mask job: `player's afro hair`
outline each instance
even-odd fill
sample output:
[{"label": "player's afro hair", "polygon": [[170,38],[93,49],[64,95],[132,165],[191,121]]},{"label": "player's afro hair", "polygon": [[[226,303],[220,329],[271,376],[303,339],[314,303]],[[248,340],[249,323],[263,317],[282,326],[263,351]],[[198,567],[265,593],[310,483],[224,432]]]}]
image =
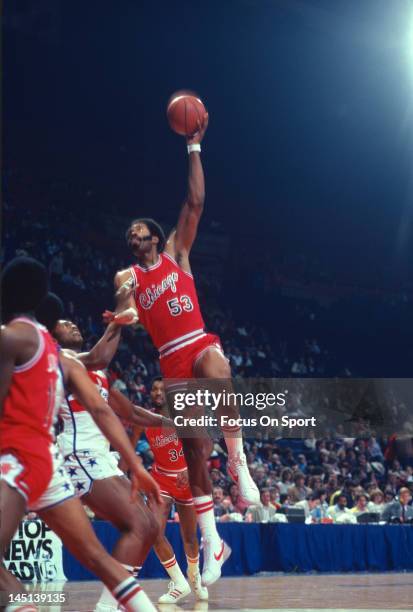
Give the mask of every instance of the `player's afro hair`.
[{"label": "player's afro hair", "polygon": [[139,223],[144,224],[147,226],[151,234],[158,237],[159,241],[157,245],[158,254],[164,250],[166,242],[166,237],[164,231],[160,225],[154,220],[150,218],[137,218],[130,223],[125,235],[126,241],[129,242],[130,231],[132,226]]},{"label": "player's afro hair", "polygon": [[30,257],[22,256],[14,259],[7,264],[4,268],[1,277],[1,302],[2,320],[5,322],[9,321],[14,315],[34,312],[37,307],[47,294],[48,288],[48,273],[46,267],[40,262]]},{"label": "player's afro hair", "polygon": [[58,320],[62,318],[64,310],[63,304],[60,298],[56,294],[49,292],[36,309],[36,319],[42,324],[51,332],[53,331]]}]

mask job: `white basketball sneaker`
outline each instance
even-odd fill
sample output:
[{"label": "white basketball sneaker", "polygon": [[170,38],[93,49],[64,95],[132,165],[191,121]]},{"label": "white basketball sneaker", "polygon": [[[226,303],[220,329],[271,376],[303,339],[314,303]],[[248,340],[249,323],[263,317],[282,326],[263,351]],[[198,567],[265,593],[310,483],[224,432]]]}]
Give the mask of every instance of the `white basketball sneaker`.
[{"label": "white basketball sneaker", "polygon": [[188,575],[188,580],[195,595],[198,601],[207,601],[209,596],[207,588],[202,585],[201,576],[199,572],[193,575]]},{"label": "white basketball sneaker", "polygon": [[245,502],[251,505],[256,505],[260,504],[260,495],[256,484],[251,477],[246,460],[245,453],[236,453],[238,454],[228,460],[227,468],[230,475],[233,480],[238,486],[241,499]]},{"label": "white basketball sneaker", "polygon": [[232,551],[230,547],[222,540],[214,540],[215,541],[207,540],[203,540],[203,545],[204,561],[201,581],[203,586],[209,586],[218,580],[221,575],[221,568],[223,564],[229,557]]},{"label": "white basketball sneaker", "polygon": [[160,597],[159,596],[158,603],[163,604],[174,604],[181,600],[191,593],[191,589],[189,583],[186,581],[182,583],[176,584],[171,580],[168,585],[168,592]]}]

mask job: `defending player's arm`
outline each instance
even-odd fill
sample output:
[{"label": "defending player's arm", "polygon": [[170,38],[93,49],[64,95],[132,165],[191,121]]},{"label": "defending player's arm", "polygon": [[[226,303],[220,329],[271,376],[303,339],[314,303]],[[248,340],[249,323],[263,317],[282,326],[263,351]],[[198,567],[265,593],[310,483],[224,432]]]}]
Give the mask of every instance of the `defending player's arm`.
[{"label": "defending player's arm", "polygon": [[141,407],[135,405],[117,389],[111,388],[109,395],[109,403],[111,407],[118,416],[133,424],[140,429],[140,434],[145,427],[160,427],[173,428],[174,424],[172,420],[161,415],[153,413]]},{"label": "defending player's arm", "polygon": [[[200,154],[197,150],[189,153],[189,160],[188,183],[187,194],[179,216],[176,229],[170,236],[165,247],[165,251],[175,258],[179,265],[186,271],[190,271],[188,257],[194,241],[196,237],[198,225],[203,211],[205,196],[205,183],[203,169]],[[205,115],[199,125],[199,130],[195,133],[193,137],[187,140],[187,145],[196,145],[201,143],[208,125],[208,114]]]},{"label": "defending player's arm", "polygon": [[112,321],[107,327],[103,335],[96,344],[92,347],[90,351],[76,354],[76,358],[84,364],[86,368],[92,370],[103,369],[109,366],[118,348],[121,334],[121,326]]},{"label": "defending player's arm", "polygon": [[149,497],[153,497],[160,503],[159,487],[144,469],[139,458],[137,457],[119,420],[110,407],[100,395],[95,386],[89,378],[83,365],[72,357],[66,355],[61,352],[61,361],[67,386],[83,406],[87,409],[98,426],[114,448],[118,451],[130,469],[132,484],[132,497],[136,494],[137,490],[143,490]]},{"label": "defending player's arm", "polygon": [[[134,426],[131,431],[127,434],[131,443],[132,447],[136,449],[136,446],[144,430],[144,427]],[[118,465],[119,469],[123,471],[126,475],[128,472],[128,468],[126,464],[122,458],[121,458]]]}]

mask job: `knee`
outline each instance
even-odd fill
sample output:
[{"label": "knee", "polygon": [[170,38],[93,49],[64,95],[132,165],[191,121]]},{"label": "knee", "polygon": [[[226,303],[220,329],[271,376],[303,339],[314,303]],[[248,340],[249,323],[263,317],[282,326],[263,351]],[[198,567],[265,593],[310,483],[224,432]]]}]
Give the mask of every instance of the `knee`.
[{"label": "knee", "polygon": [[139,508],[139,515],[138,513],[134,516],[130,526],[130,533],[136,538],[141,541],[152,544],[158,537],[160,530],[160,522],[154,513],[152,513],[146,506],[143,508]]}]

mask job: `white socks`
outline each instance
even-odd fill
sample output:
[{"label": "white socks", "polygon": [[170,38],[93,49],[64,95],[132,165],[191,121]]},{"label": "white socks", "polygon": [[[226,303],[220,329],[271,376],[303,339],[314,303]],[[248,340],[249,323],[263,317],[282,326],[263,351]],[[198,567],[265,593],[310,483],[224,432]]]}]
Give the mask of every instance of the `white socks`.
[{"label": "white socks", "polygon": [[216,527],[215,516],[214,516],[212,496],[210,495],[203,495],[205,496],[194,497],[194,503],[197,516],[198,524],[200,528],[203,540],[220,540]]},{"label": "white socks", "polygon": [[125,608],[127,612],[156,612],[156,609],[138,583],[132,576],[123,581],[113,590],[113,594],[119,603]]},{"label": "white socks", "polygon": [[183,574],[180,568],[178,563],[177,563],[175,555],[172,558],[166,561],[160,561],[165,569],[173,582],[177,585],[186,583],[186,579]]},{"label": "white socks", "polygon": [[187,573],[188,577],[192,578],[199,574],[200,573],[199,564],[199,554],[196,558],[191,558],[186,555],[187,562],[188,566],[187,569]]},{"label": "white socks", "polygon": [[[103,605],[112,607],[116,609],[118,606],[118,602],[112,594],[110,590],[105,586],[104,586],[100,597],[97,604],[103,604]],[[121,564],[131,575],[131,577],[137,577],[138,572],[141,568],[131,566],[126,564]]]}]

